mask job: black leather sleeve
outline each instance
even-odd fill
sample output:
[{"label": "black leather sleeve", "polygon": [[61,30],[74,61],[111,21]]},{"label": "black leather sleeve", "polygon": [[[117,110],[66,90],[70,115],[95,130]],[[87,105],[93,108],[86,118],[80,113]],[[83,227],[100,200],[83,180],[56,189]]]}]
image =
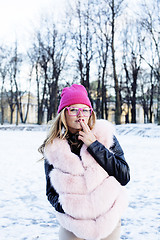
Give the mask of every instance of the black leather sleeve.
[{"label": "black leather sleeve", "polygon": [[46,193],[48,200],[55,209],[55,210],[59,212],[64,213],[64,209],[63,211],[61,204],[59,202],[59,195],[56,191],[51,184],[49,174],[53,168],[53,165],[50,165],[47,161],[46,159],[44,162],[45,171],[46,179]]},{"label": "black leather sleeve", "polygon": [[105,146],[98,141],[97,140],[90,145],[87,149],[88,151],[100,165],[100,166],[104,168],[110,176],[114,176],[120,184],[124,186],[125,185],[130,181],[130,170],[128,165],[126,161],[125,160],[123,151],[116,137],[114,135],[114,143],[112,147],[108,150]]}]

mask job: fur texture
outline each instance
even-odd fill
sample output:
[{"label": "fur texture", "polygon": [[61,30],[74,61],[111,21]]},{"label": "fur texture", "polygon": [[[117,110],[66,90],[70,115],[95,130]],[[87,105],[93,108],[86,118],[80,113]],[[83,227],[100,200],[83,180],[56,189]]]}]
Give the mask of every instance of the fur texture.
[{"label": "fur texture", "polygon": [[[72,232],[80,238],[91,240],[95,240],[106,237],[113,231],[121,217],[123,212],[127,206],[127,198],[124,189],[114,177],[108,175],[108,174],[95,160],[88,152],[85,145],[83,145],[80,153],[82,160],[80,160],[78,156],[74,154],[70,151],[70,147],[66,140],[54,139],[53,143],[47,146],[45,150],[45,156],[49,163],[53,164],[54,168],[50,174],[51,183],[55,189],[59,194],[59,200],[66,214],[63,214],[56,212],[57,219],[63,227]],[[97,120],[97,122],[93,130],[92,130],[98,140],[108,148],[112,145],[114,129],[112,124],[105,120]]]}]

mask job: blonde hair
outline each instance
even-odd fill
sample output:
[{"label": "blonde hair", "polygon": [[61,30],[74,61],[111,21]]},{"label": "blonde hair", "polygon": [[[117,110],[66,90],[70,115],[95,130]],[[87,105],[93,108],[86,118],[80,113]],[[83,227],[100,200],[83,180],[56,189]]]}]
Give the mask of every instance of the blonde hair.
[{"label": "blonde hair", "polygon": [[[48,133],[47,137],[44,141],[43,143],[38,149],[39,152],[44,155],[44,149],[47,144],[52,143],[55,138],[66,139],[66,136],[68,132],[68,127],[66,121],[65,113],[65,109],[63,109],[57,116],[54,121],[50,121],[49,124],[52,124]],[[88,123],[88,127],[89,125],[90,129],[93,129],[96,120],[96,116],[94,111],[92,111],[92,113],[90,117]]]}]

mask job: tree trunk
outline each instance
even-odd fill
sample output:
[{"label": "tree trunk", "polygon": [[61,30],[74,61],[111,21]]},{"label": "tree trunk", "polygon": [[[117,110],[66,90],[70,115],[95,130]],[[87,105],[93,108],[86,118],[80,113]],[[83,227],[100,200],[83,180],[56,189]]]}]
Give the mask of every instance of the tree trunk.
[{"label": "tree trunk", "polygon": [[160,125],[160,78],[159,81],[158,90],[157,103],[157,117],[158,125]]},{"label": "tree trunk", "polygon": [[153,103],[154,89],[154,84],[151,84],[151,92],[150,99],[149,112],[149,122],[152,123],[153,121],[153,110],[152,112]]},{"label": "tree trunk", "polygon": [[105,119],[109,120],[108,119],[108,109],[106,96],[107,92],[106,94],[106,85],[105,87],[105,91],[104,89],[105,95],[104,101],[105,105]]},{"label": "tree trunk", "polygon": [[132,123],[136,123],[136,98],[137,82],[138,72],[140,68],[138,67],[137,69],[136,62],[137,61],[135,61],[132,66],[133,70],[133,75],[132,73],[133,78],[132,89],[132,102],[131,100],[132,104],[131,117],[131,121]]},{"label": "tree trunk", "polygon": [[10,107],[10,124],[13,124],[13,114],[14,110],[13,107]]},{"label": "tree trunk", "polygon": [[112,58],[113,74],[114,81],[115,93],[115,124],[120,124],[121,122],[121,106],[120,95],[120,91],[119,86],[118,79],[116,71],[115,53],[114,43],[115,31],[115,11],[114,0],[112,0],[112,8],[111,6],[112,12],[112,24],[111,22],[112,26],[111,25],[112,29],[112,37],[111,44]]},{"label": "tree trunk", "polygon": [[99,72],[99,76],[97,89],[97,93],[96,106],[96,114],[98,119],[100,119],[101,114],[100,113],[100,97],[101,93],[100,88],[100,74]]},{"label": "tree trunk", "polygon": [[104,66],[102,72],[103,70],[102,75],[102,96],[101,111],[101,118],[104,119],[104,115],[105,103],[105,86],[104,82],[105,74],[106,66]]},{"label": "tree trunk", "polygon": [[131,123],[136,123],[136,99],[135,94],[133,94],[132,101],[131,115]]},{"label": "tree trunk", "polygon": [[[2,85],[2,87],[1,87],[1,125],[3,125],[4,124],[4,100],[3,100],[3,85]],[[3,83],[2,83],[3,84]]]}]

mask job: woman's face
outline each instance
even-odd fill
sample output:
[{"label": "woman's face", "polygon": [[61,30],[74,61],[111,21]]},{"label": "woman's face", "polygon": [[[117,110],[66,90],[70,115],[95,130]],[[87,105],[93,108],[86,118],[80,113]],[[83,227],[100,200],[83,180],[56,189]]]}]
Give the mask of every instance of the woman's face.
[{"label": "woman's face", "polygon": [[[81,130],[82,129],[81,125],[81,121],[85,121],[88,125],[88,123],[90,116],[88,113],[88,112],[90,109],[87,105],[81,104],[73,104],[75,105],[70,105],[65,111],[66,121],[68,128],[71,133],[76,133],[76,132]],[[83,113],[81,109],[80,111],[79,108],[83,109]]]}]

